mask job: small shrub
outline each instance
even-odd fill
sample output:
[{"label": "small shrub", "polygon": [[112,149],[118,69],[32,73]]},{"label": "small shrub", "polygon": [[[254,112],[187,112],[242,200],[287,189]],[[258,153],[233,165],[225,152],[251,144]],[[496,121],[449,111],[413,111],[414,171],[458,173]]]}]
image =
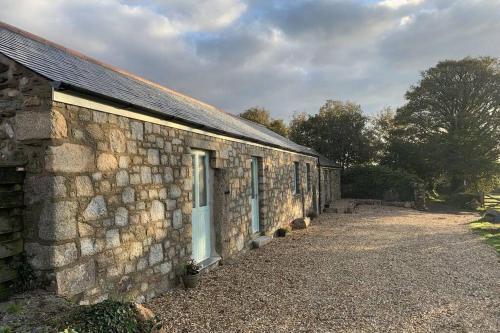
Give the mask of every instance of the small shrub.
[{"label": "small shrub", "polygon": [[198,264],[192,259],[191,259],[182,263],[179,268],[178,273],[181,276],[191,275],[195,275],[199,273],[201,270],[201,266]]},{"label": "small shrub", "polygon": [[27,291],[33,290],[39,287],[40,285],[34,270],[27,260],[27,259],[24,253],[19,256],[18,260],[13,262],[12,267],[16,270],[17,274],[17,278],[13,281],[13,288],[17,293],[21,293]]},{"label": "small shrub", "polygon": [[122,302],[110,300],[105,301],[94,305],[84,306],[80,306],[74,309],[67,317],[60,326],[60,329],[64,329],[68,332],[91,333],[109,332],[122,333],[150,333],[155,328],[159,328],[159,322],[156,318],[144,322],[138,321],[136,309],[133,303],[129,302]]},{"label": "small shrub", "polygon": [[11,327],[7,326],[0,326],[0,333],[14,333],[14,331]]},{"label": "small shrub", "polygon": [[20,304],[16,303],[12,303],[7,306],[6,311],[10,314],[17,314],[21,312],[23,308],[24,307]]}]

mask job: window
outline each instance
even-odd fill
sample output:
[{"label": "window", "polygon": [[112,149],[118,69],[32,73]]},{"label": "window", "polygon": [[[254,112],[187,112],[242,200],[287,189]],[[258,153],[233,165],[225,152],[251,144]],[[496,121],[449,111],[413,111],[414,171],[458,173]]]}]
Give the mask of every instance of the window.
[{"label": "window", "polygon": [[311,172],[311,168],[309,163],[306,163],[306,176],[307,188],[307,192],[311,192],[312,185]]},{"label": "window", "polygon": [[294,162],[294,166],[293,183],[293,193],[296,194],[300,194],[300,167],[299,162]]}]

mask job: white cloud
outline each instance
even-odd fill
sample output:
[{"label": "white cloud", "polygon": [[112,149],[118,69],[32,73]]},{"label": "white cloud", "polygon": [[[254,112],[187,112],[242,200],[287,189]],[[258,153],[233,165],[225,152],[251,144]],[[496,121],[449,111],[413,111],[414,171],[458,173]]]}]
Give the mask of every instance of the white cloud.
[{"label": "white cloud", "polygon": [[418,5],[424,2],[424,0],[384,0],[380,2],[379,1],[378,5],[384,7],[386,7],[392,9],[397,9],[404,6],[413,6]]},{"label": "white cloud", "polygon": [[14,25],[207,102],[232,112],[239,112],[255,104],[271,109],[274,116],[288,119],[294,111],[316,112],[326,99],[336,98],[358,102],[369,112],[375,112],[388,105],[397,106],[402,103],[405,90],[418,80],[419,72],[435,64],[441,59],[483,55],[499,56],[500,47],[500,0],[398,0],[386,0],[373,5],[365,1],[331,0],[207,0],[88,0],[84,2],[75,0],[1,0],[0,20]]},{"label": "white cloud", "polygon": [[409,24],[413,21],[413,17],[411,15],[407,15],[403,17],[402,17],[400,21],[400,26],[404,26]]}]

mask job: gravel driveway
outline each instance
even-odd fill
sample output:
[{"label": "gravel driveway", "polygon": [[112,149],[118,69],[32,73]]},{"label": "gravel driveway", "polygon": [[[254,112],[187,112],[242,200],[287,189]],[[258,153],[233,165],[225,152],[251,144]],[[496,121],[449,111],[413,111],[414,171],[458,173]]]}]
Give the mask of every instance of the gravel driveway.
[{"label": "gravel driveway", "polygon": [[466,223],[478,217],[470,215],[434,214],[398,208],[361,206],[354,215],[326,214],[317,219],[309,229],[295,232],[285,238],[275,240],[269,245],[242,255],[233,264],[227,264],[205,275],[201,285],[195,290],[176,289],[148,304],[163,320],[168,332],[375,332],[391,331],[422,332],[500,332],[500,263],[496,252],[469,231]]}]

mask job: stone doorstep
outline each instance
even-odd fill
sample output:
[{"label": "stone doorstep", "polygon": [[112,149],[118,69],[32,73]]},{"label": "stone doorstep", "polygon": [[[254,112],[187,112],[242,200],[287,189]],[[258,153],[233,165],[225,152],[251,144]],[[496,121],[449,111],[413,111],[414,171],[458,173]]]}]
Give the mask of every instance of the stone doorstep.
[{"label": "stone doorstep", "polygon": [[260,248],[270,243],[272,239],[271,237],[265,236],[260,236],[253,240],[252,241],[252,247],[255,248]]}]

